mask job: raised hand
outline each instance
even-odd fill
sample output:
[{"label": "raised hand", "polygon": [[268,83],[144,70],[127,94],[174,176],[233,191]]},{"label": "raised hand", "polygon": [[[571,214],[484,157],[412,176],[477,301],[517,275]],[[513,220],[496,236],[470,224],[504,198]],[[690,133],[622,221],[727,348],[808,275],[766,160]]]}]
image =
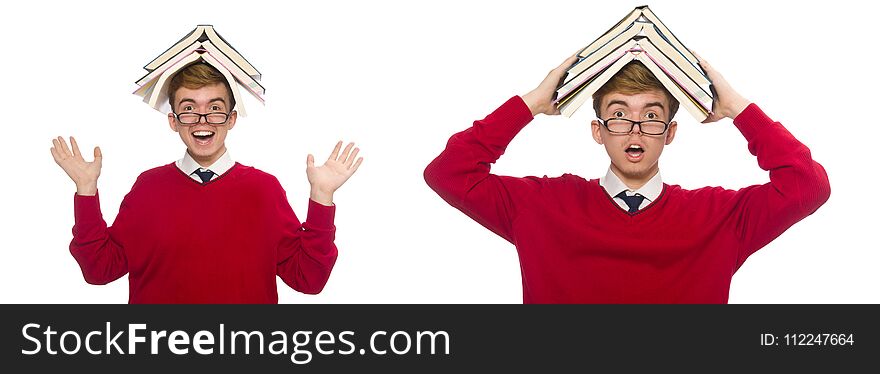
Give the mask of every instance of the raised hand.
[{"label": "raised hand", "polygon": [[560,114],[559,110],[553,103],[553,96],[560,81],[564,76],[569,67],[576,61],[578,55],[572,55],[561,64],[550,72],[537,88],[522,96],[523,101],[527,104],[533,116],[541,113],[549,115],[556,115]]},{"label": "raised hand", "polygon": [[50,150],[55,161],[76,184],[77,194],[84,196],[94,196],[97,192],[97,181],[101,171],[102,161],[102,154],[99,147],[94,147],[94,161],[90,162],[85,161],[79,150],[78,146],[74,138],[70,136],[70,148],[63,138],[60,136],[53,140],[53,146]]},{"label": "raised hand", "polygon": [[706,73],[712,85],[714,97],[713,109],[709,117],[702,123],[709,123],[718,121],[724,118],[729,118],[733,119],[743,111],[747,106],[751,103],[734,90],[722,75],[718,72],[705,60],[700,56],[695,53],[694,54],[698,59],[700,65]]},{"label": "raised hand", "polygon": [[314,156],[310,154],[307,157],[307,174],[308,180],[311,186],[311,199],[324,205],[333,205],[333,193],[349,179],[357,170],[363,160],[363,157],[357,158],[359,152],[359,148],[354,147],[354,143],[349,143],[340,154],[343,142],[339,141],[328,159],[322,166],[316,167],[314,163]]}]

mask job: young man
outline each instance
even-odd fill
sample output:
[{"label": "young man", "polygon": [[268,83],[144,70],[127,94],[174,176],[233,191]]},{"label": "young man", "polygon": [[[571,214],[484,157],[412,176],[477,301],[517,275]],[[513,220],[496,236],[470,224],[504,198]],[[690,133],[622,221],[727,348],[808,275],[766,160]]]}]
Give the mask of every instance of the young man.
[{"label": "young man", "polygon": [[168,114],[169,127],[178,133],[187,149],[181,160],[142,173],[123,200],[115,222],[108,228],[100,212],[97,184],[103,158],[99,148],[95,147],[93,163],[84,160],[73,137],[70,146],[60,137],[54,140],[51,152],[55,160],[76,184],[77,192],[74,198],[75,222],[70,250],[80,266],[86,281],[92,284],[106,284],[129,273],[130,303],[277,303],[276,274],[291,288],[304,293],[318,294],[326,284],[336,259],[333,194],[358,168],[362,160],[351,143],[340,154],[341,142],[337,144],[330,157],[322,166],[316,167],[312,154],[307,157],[307,175],[312,189],[306,221],[301,224],[290,207],[284,191],[275,177],[259,170],[233,161],[225,146],[225,138],[237,121],[235,105],[229,84],[221,73],[209,65],[198,63],[181,70],[172,78],[169,88],[172,113]]},{"label": "young man", "polygon": [[677,125],[672,119],[679,104],[644,66],[636,62],[625,67],[593,96],[597,119],[590,124],[594,141],[605,146],[611,164],[604,178],[588,180],[568,174],[555,178],[517,178],[490,174],[490,167],[504,152],[511,139],[538,114],[560,114],[551,102],[557,83],[574,60],[574,56],[555,68],[535,90],[521,97],[513,97],[487,117],[450,138],[446,149],[425,169],[425,180],[444,200],[516,246],[520,260],[524,303],[727,303],[731,276],[752,253],[763,247],[795,223],[814,212],[829,198],[829,183],[824,169],[811,158],[809,149],[794,138],[781,124],[772,121],[755,105],[742,98],[706,61],[700,62],[717,91],[714,111],[705,123],[729,117],[747,140],[749,151],[758,158],[759,167],[770,172],[770,183],[734,190],[708,187],[690,191],[662,182],[657,163],[664,147],[674,140]]}]

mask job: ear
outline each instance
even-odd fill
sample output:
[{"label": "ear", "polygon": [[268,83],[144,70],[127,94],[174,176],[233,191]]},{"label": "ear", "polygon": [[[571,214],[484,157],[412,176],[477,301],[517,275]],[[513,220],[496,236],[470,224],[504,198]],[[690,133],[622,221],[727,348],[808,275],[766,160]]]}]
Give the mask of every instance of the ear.
[{"label": "ear", "polygon": [[178,132],[178,128],[176,120],[173,113],[169,113],[167,116],[170,128],[175,132]]},{"label": "ear", "polygon": [[236,122],[237,118],[237,111],[233,110],[232,113],[231,111],[227,120],[227,126],[228,126],[227,130],[231,130],[234,126]]},{"label": "ear", "polygon": [[665,145],[669,145],[673,140],[674,139],[677,128],[677,122],[673,121],[670,124],[666,134]]},{"label": "ear", "polygon": [[599,145],[604,144],[604,140],[602,136],[601,130],[602,126],[599,122],[598,120],[593,120],[591,123],[591,130],[593,138]]}]

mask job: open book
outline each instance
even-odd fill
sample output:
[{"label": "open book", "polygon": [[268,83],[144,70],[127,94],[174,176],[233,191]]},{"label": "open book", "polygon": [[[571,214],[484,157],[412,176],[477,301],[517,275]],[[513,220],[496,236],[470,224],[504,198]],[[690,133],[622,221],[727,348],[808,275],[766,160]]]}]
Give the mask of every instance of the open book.
[{"label": "open book", "polygon": [[636,8],[608,31],[578,53],[578,59],[567,71],[556,92],[555,103],[563,115],[570,116],[629,61],[637,60],[646,66],[691,115],[699,121],[705,120],[711,111],[714,98],[711,88],[711,84],[705,73],[699,66],[697,58],[683,45],[647,6],[641,6]]},{"label": "open book", "polygon": [[223,38],[215,31],[212,25],[198,25],[195,29],[149,63],[143,68],[149,71],[155,70],[163,63],[178,54],[196,41],[203,42],[207,40],[212,42],[215,45],[241,68],[256,80],[260,80],[261,74],[240,54]]}]

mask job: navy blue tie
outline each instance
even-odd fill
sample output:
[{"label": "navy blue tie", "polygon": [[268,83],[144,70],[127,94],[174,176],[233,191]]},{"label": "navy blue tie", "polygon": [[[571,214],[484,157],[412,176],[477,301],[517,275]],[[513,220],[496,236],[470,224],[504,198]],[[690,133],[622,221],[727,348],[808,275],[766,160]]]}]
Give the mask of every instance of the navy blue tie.
[{"label": "navy blue tie", "polygon": [[206,183],[211,180],[215,173],[209,170],[201,171],[201,169],[197,169],[194,171],[202,181],[202,183]]},{"label": "navy blue tie", "polygon": [[638,211],[641,204],[645,198],[644,196],[637,194],[633,196],[627,196],[626,191],[622,191],[615,197],[621,198],[626,204],[629,207],[628,212],[633,213]]}]

